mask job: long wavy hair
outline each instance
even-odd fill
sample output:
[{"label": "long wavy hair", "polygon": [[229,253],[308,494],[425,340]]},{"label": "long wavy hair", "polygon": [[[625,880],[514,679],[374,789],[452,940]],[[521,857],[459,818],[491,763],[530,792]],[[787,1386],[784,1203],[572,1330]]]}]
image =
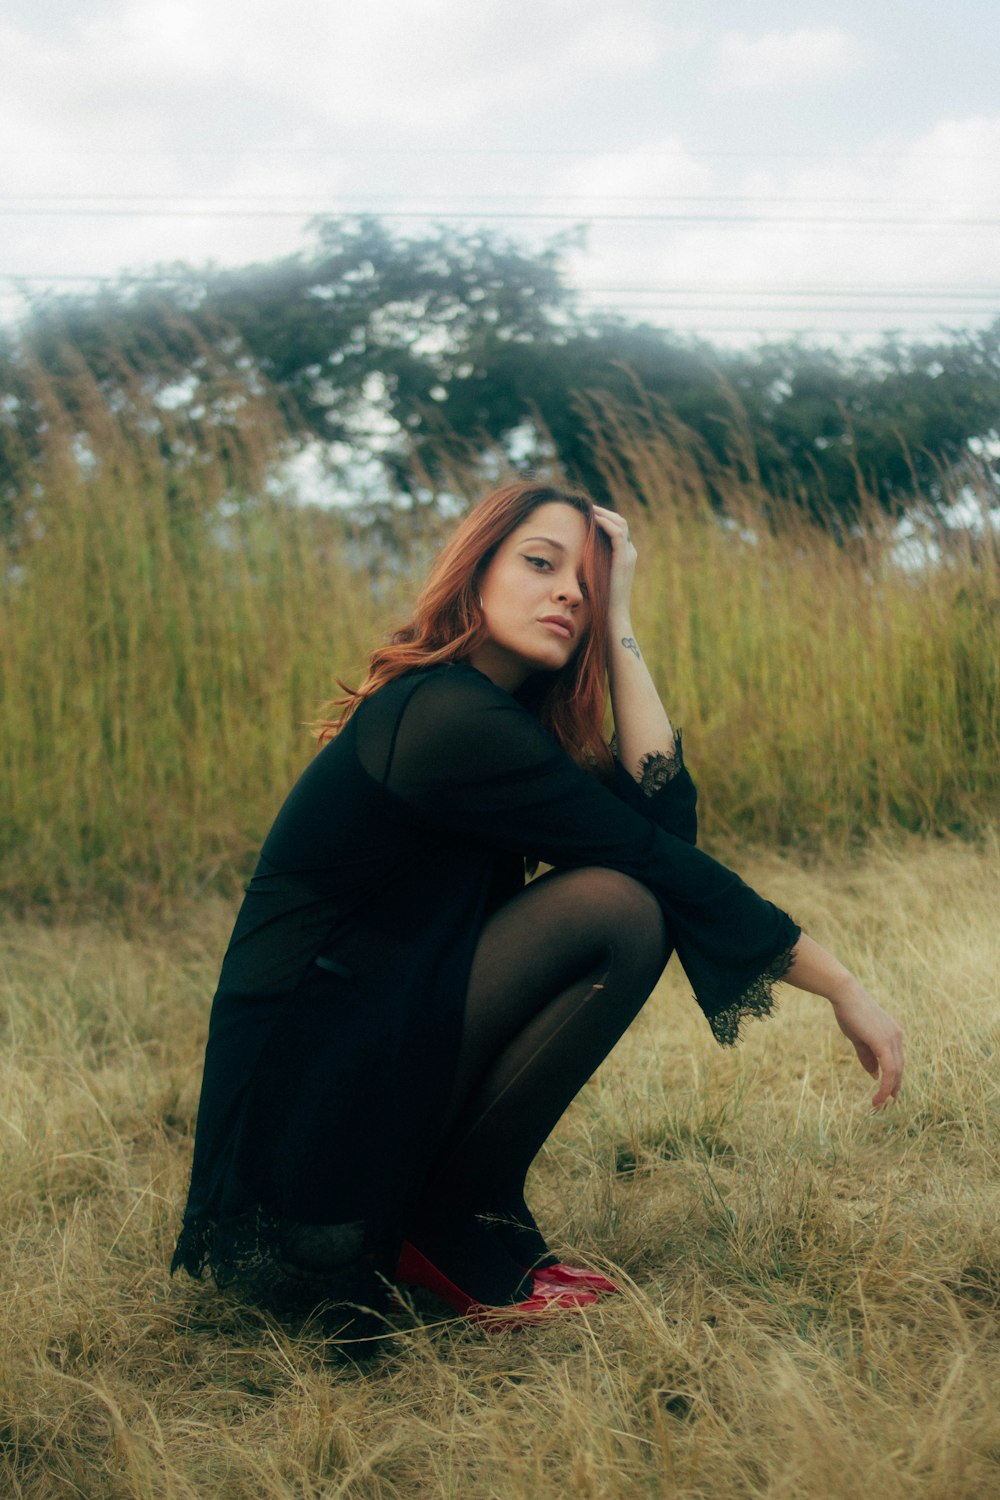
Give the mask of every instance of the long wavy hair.
[{"label": "long wavy hair", "polygon": [[587,526],[581,569],[591,605],[591,622],[587,633],[571,660],[560,671],[532,673],[515,697],[533,712],[565,751],[583,768],[604,778],[611,774],[612,760],[603,729],[611,543],[595,520],[592,500],[583,493],[537,482],[516,482],[490,493],[466,515],[436,560],[417,599],[411,619],[391,634],[387,644],[371,652],[367,676],[356,690],[337,680],[346,695],[329,703],[328,710],[342,709],[338,717],[321,719],[317,727],[319,742],[326,742],[338,733],[361,702],[393,679],[418,668],[462,660],[490,637],[479,598],[479,585],[500,545],[540,506],[555,502],[569,505],[583,516]]}]

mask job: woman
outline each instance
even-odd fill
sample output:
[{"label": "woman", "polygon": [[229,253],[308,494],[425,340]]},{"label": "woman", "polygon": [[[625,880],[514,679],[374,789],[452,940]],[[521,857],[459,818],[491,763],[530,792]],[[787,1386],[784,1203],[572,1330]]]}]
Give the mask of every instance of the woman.
[{"label": "woman", "polygon": [[[372,656],[369,673],[278,813],[238,916],[213,1004],[188,1206],[174,1262],[278,1306],[349,1298],[371,1303],[379,1282],[428,1286],[470,1317],[509,1324],[585,1305],[613,1284],[552,1256],[523,1198],[526,1170],[558,1118],[637,1013],[675,949],[718,1041],[735,1042],[743,1015],[766,1015],[778,977],[829,999],[864,1068],[880,1079],[874,1108],[897,1096],[902,1076],[901,1031],[850,974],[782,912],[695,846],[695,792],[632,630],[628,609],[636,558],[623,518],[580,495],[522,482],[494,492],[465,518],[432,569],[410,623]],[[613,756],[601,733],[606,671],[618,742]],[[525,887],[524,858],[553,868]]]}]

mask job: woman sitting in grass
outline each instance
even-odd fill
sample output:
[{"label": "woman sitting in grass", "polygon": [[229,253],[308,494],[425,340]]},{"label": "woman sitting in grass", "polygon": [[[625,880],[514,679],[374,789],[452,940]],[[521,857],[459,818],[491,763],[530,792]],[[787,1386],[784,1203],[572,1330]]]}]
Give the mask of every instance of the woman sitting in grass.
[{"label": "woman sitting in grass", "polygon": [[[695,790],[629,622],[636,556],[624,518],[581,495],[534,482],[496,490],[463,520],[433,567],[409,623],[372,655],[367,677],[321,734],[326,743],[292,789],[266,839],[234,928],[211,1013],[189,1201],[174,1262],[276,1308],[350,1302],[377,1307],[391,1283],[426,1287],[475,1320],[505,1327],[580,1309],[615,1287],[605,1276],[557,1260],[524,1201],[526,1172],[553,1126],[641,1008],[675,949],[717,1040],[735,1043],[743,1017],[767,1014],[778,978],[827,998],[865,1069],[880,1080],[874,1107],[897,1097],[903,1070],[901,1030],[860,983],[785,914],[696,847]],[[614,755],[601,729],[607,677],[615,722]],[[525,864],[553,867],[525,886]]]}]

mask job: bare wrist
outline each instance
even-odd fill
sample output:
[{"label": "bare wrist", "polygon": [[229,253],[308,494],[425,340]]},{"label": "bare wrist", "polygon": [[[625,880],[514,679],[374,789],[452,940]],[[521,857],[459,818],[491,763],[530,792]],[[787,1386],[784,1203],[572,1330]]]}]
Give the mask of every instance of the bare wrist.
[{"label": "bare wrist", "polygon": [[802,932],[795,946],[792,965],[786,976],[787,981],[795,986],[828,1000],[834,1006],[845,1005],[856,999],[861,988],[855,978],[845,966],[807,934]]},{"label": "bare wrist", "polygon": [[857,979],[849,971],[844,970],[843,977],[839,978],[827,997],[835,1011],[867,996],[867,992]]}]

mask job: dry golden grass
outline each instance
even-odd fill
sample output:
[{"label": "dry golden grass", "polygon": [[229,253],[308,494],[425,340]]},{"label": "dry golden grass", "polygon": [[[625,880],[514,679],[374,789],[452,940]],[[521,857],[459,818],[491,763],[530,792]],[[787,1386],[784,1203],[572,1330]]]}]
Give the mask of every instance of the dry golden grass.
[{"label": "dry golden grass", "polygon": [[3,1310],[0,1353],[0,1493],[21,1499],[316,1500],[442,1496],[537,1500],[567,1496],[785,1500],[877,1494],[880,1500],[984,1500],[1000,1491],[1000,1217],[998,1199],[998,848],[988,838],[977,847],[948,842],[889,844],[840,861],[744,856],[739,868],[856,968],[908,1028],[909,1070],[903,1099],[877,1118],[866,1110],[873,1089],[820,1001],[785,988],[780,1012],[733,1053],[716,1048],[673,967],[630,1033],[568,1113],[532,1174],[538,1213],[559,1247],[614,1269],[626,1293],[541,1331],[486,1335],[447,1317],[398,1315],[384,1351],[362,1368],[341,1361],[315,1325],[293,1330],[165,1271],[184,1191],[208,1004],[232,909],[209,898],[125,935],[100,926],[10,923],[0,945],[4,1039],[2,1069]]}]

